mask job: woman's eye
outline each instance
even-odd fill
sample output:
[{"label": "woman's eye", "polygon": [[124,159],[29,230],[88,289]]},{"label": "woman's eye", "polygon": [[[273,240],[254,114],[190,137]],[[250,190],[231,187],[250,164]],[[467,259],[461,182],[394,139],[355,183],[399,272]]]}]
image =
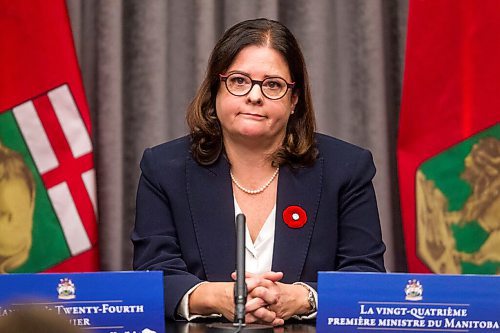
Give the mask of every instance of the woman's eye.
[{"label": "woman's eye", "polygon": [[266,86],[270,89],[281,89],[282,87],[282,86],[281,82],[277,81],[268,81],[267,83],[266,81]]},{"label": "woman's eye", "polygon": [[232,77],[230,81],[231,81],[232,84],[239,85],[243,85],[247,82],[246,81],[244,77],[235,76],[237,77]]}]

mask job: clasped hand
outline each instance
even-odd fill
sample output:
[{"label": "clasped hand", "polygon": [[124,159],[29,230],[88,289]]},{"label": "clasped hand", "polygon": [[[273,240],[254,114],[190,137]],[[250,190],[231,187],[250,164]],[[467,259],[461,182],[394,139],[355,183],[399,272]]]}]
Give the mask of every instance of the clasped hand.
[{"label": "clasped hand", "polygon": [[[269,272],[258,274],[246,273],[246,281],[248,293],[246,307],[246,312],[245,319],[246,323],[254,323],[271,324],[274,326],[284,325],[284,320],[288,319],[294,315],[303,314],[308,311],[307,296],[307,290],[303,286],[291,284],[287,284],[279,282],[283,277],[283,272]],[[231,277],[236,280],[236,275],[234,272]]]}]

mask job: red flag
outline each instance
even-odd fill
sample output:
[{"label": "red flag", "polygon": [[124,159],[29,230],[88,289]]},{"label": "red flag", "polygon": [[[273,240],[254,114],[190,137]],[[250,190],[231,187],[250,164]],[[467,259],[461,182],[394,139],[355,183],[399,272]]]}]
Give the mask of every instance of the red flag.
[{"label": "red flag", "polygon": [[398,156],[401,203],[409,271],[414,272],[499,274],[500,270],[500,137],[500,96],[499,89],[500,67],[500,1],[494,0],[473,1],[469,0],[410,0],[403,95],[399,127]]},{"label": "red flag", "polygon": [[0,207],[8,218],[10,223],[0,220],[0,272],[35,272],[94,271],[98,269],[95,178],[92,143],[90,138],[91,128],[90,118],[74,47],[65,0],[45,1],[41,0],[21,1],[0,0],[0,139]]}]

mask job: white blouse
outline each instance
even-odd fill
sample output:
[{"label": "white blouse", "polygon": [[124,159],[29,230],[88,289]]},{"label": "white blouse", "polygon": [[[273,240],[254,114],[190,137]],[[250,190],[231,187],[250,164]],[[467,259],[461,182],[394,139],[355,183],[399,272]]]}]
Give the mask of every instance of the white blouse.
[{"label": "white blouse", "polygon": [[[247,226],[246,225],[245,240],[246,255],[245,260],[245,271],[256,274],[261,274],[270,271],[272,267],[276,214],[276,205],[275,205],[266,220],[254,242],[252,240]],[[196,315],[190,315],[189,310],[189,295],[200,285],[208,282],[201,282],[189,290],[183,297],[178,307],[177,313],[182,317],[189,321],[201,317],[221,317],[221,314],[213,314],[208,316]],[[234,196],[235,217],[242,212]],[[302,319],[311,319],[316,316],[316,312],[306,316],[294,316],[295,318]],[[311,288],[313,291],[317,306],[317,294],[315,290]]]},{"label": "white blouse", "polygon": [[[276,213],[276,205],[275,205],[266,220],[254,242],[252,240],[247,226],[246,224],[245,241],[246,254],[245,259],[245,271],[256,274],[261,274],[270,271],[272,267],[274,240]],[[235,217],[242,212],[235,198],[234,197]]]}]

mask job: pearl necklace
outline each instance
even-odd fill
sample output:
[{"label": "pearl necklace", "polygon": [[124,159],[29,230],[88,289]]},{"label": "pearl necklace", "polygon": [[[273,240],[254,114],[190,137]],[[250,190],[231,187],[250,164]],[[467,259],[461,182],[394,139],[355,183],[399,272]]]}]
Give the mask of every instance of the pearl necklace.
[{"label": "pearl necklace", "polygon": [[278,166],[275,171],[271,178],[262,186],[254,190],[251,190],[244,187],[236,180],[232,172],[233,171],[230,171],[230,175],[233,182],[240,190],[248,194],[253,195],[261,193],[271,184],[278,174],[279,170],[279,166]]}]

